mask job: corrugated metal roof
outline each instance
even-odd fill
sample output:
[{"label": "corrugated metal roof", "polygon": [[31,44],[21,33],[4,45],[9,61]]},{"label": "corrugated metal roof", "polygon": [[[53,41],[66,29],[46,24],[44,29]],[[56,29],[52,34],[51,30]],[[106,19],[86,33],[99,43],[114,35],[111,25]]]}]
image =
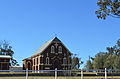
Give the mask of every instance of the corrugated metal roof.
[{"label": "corrugated metal roof", "polygon": [[42,45],[33,55],[33,56],[41,53],[53,42],[61,42],[62,45],[72,54],[61,41],[56,37],[53,38]]},{"label": "corrugated metal roof", "polygon": [[11,58],[11,56],[7,55],[0,55],[0,58]]},{"label": "corrugated metal roof", "polygon": [[42,45],[33,55],[35,55],[43,52],[53,41],[55,41],[62,42],[56,37],[53,38]]}]

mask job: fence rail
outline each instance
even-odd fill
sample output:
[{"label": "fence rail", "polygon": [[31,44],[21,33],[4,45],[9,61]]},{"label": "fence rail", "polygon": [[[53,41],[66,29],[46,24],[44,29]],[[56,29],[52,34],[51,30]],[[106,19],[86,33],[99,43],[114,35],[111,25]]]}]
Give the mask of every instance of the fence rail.
[{"label": "fence rail", "polygon": [[102,70],[99,69],[95,70],[86,70],[82,69],[76,70],[60,70],[54,69],[56,70],[0,70],[0,79],[3,79],[3,77],[6,79],[15,79],[13,78],[22,79],[120,79],[120,70],[110,70],[106,69]]}]

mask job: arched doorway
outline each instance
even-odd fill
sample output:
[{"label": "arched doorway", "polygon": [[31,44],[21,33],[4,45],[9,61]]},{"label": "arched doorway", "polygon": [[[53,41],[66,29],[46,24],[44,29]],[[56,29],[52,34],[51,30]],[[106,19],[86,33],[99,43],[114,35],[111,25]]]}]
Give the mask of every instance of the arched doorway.
[{"label": "arched doorway", "polygon": [[32,66],[31,62],[27,62],[27,66],[28,70],[32,70]]},{"label": "arched doorway", "polygon": [[53,63],[53,69],[57,68],[59,71],[60,67],[60,63],[58,59],[55,59]]}]

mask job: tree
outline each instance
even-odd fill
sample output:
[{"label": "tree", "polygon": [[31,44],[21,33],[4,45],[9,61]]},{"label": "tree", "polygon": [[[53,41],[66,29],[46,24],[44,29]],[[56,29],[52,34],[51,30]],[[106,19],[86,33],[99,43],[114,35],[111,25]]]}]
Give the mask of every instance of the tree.
[{"label": "tree", "polygon": [[11,66],[16,66],[17,65],[18,66],[19,65],[17,61],[13,58],[14,51],[12,50],[12,46],[10,46],[10,44],[5,40],[4,40],[0,42],[0,55],[7,55],[11,56],[10,65]]},{"label": "tree", "polygon": [[104,69],[104,62],[106,57],[106,53],[102,52],[98,53],[95,57],[95,58],[93,62],[93,68],[96,69]]},{"label": "tree", "polygon": [[113,17],[120,18],[120,0],[98,0],[97,4],[99,7],[99,9],[94,13],[96,13],[98,18],[102,19],[106,19],[107,16],[112,16]]},{"label": "tree", "polygon": [[[90,68],[97,69],[105,69],[103,68],[112,69],[120,69],[120,38],[115,45],[111,47],[106,47],[107,51],[108,52],[101,52],[97,53],[95,57],[94,58],[92,57],[88,60],[86,64],[86,69],[92,69]],[[91,58],[91,61],[88,61],[90,60]]]},{"label": "tree", "polygon": [[120,69],[120,56],[116,56],[113,63],[113,68],[116,69]]},{"label": "tree", "polygon": [[104,68],[111,69],[113,69],[113,64],[114,60],[116,57],[117,56],[110,53],[108,54],[106,55],[108,55],[105,60],[104,64]]},{"label": "tree", "polygon": [[93,69],[93,64],[91,60],[87,60],[87,62],[85,66],[85,68],[89,70],[92,69]]},{"label": "tree", "polygon": [[79,69],[80,65],[83,64],[83,60],[82,62],[81,59],[82,58],[76,57],[76,53],[74,56],[73,54],[72,61],[72,69]]}]

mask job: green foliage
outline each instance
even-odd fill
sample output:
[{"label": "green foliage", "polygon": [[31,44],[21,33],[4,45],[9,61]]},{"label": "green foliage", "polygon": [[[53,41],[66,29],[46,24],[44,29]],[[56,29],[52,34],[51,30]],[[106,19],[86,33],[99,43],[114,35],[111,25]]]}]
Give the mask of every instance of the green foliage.
[{"label": "green foliage", "polygon": [[103,68],[112,69],[120,69],[120,40],[118,40],[116,44],[117,45],[112,46],[114,47],[109,47],[105,48],[107,49],[107,52],[103,52],[97,53],[95,57],[93,57],[95,58],[91,57],[91,62],[90,59],[88,60],[85,67],[88,69],[105,69]]},{"label": "green foliage", "polygon": [[114,69],[120,69],[120,56],[116,56],[113,63],[114,63],[113,66]]},{"label": "green foliage", "polygon": [[12,57],[10,65],[13,66],[19,66],[18,62],[14,59]]},{"label": "green foliage", "polygon": [[17,61],[13,58],[14,51],[12,50],[12,46],[10,46],[8,42],[5,40],[4,40],[0,42],[0,55],[7,55],[11,56],[10,65],[11,66],[18,66],[19,65]]},{"label": "green foliage", "polygon": [[96,69],[104,69],[104,67],[103,67],[106,56],[106,53],[101,52],[99,53],[95,56],[95,58],[93,62],[93,68]]},{"label": "green foliage", "polygon": [[84,63],[83,62],[82,63],[81,58],[74,56],[72,58],[72,69],[79,69],[80,65]]},{"label": "green foliage", "polygon": [[87,62],[85,66],[86,69],[93,69],[93,64],[91,60],[87,60]]},{"label": "green foliage", "polygon": [[112,16],[113,17],[120,18],[120,0],[98,0],[97,4],[99,7],[99,9],[94,13],[96,13],[98,18],[102,19],[106,19],[107,16]]},{"label": "green foliage", "polygon": [[104,67],[105,68],[109,69],[113,69],[113,65],[114,59],[116,56],[112,54],[110,54],[106,57],[108,58],[105,58]]}]

